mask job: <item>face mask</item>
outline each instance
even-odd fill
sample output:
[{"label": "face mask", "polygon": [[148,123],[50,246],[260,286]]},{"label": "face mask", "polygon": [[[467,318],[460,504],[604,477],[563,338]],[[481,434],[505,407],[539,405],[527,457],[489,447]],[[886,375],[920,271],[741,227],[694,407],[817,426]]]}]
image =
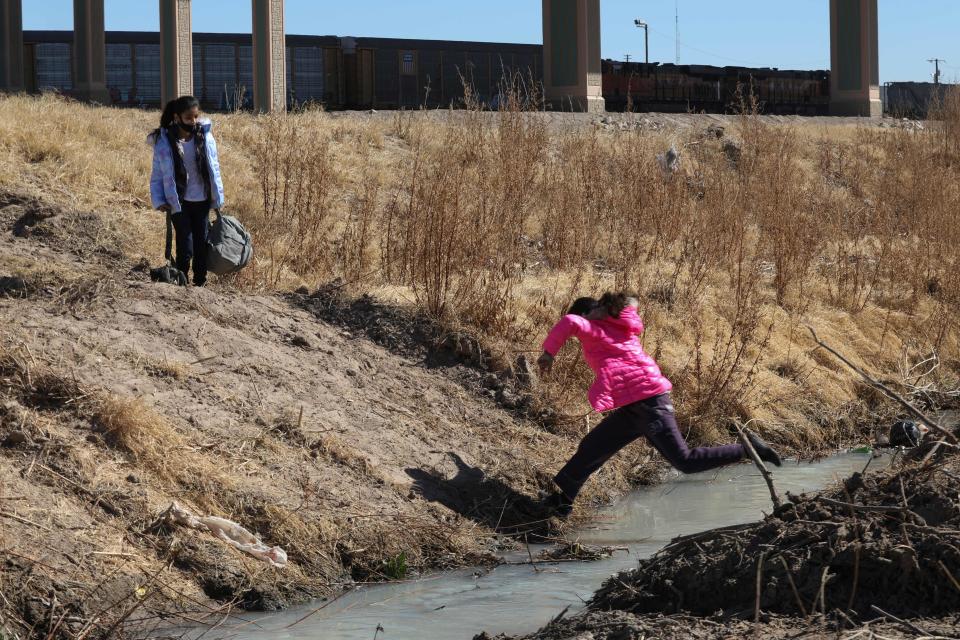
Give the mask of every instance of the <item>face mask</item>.
[{"label": "face mask", "polygon": [[196,129],[196,125],[189,125],[179,121],[178,125],[180,129],[186,133],[193,133]]}]

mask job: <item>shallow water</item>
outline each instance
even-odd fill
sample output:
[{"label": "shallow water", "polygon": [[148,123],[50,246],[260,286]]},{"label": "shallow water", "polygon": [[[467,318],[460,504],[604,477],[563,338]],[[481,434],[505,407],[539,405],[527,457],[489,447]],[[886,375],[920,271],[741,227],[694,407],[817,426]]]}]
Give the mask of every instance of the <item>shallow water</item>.
[{"label": "shallow water", "polygon": [[[613,573],[636,566],[637,561],[656,552],[674,537],[758,519],[772,508],[767,487],[754,467],[743,464],[712,473],[675,477],[660,486],[637,490],[603,512],[594,524],[567,537],[586,543],[628,547],[630,552],[619,552],[609,559],[591,563],[539,564],[538,570],[528,565],[499,567],[480,576],[469,570],[444,573],[411,582],[360,588],[343,596],[297,625],[290,625],[316,609],[320,604],[271,615],[243,616],[247,622],[229,623],[205,637],[300,639],[387,640],[470,639],[482,630],[494,633],[522,633],[537,630],[568,605],[575,611]],[[780,495],[816,490],[863,469],[871,455],[848,452],[815,464],[786,463],[773,474]],[[526,552],[507,559],[527,560]],[[873,461],[871,468],[884,464],[883,459]]]}]

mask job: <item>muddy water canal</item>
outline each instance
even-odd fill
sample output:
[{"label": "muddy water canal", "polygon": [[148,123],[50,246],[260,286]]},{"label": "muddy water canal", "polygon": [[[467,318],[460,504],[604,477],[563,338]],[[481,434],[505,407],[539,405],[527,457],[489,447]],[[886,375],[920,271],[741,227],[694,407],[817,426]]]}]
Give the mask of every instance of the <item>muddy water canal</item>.
[{"label": "muddy water canal", "polygon": [[[468,570],[448,572],[405,583],[360,588],[341,597],[299,624],[289,626],[320,606],[314,605],[277,614],[244,617],[246,622],[224,625],[211,635],[248,640],[265,638],[299,640],[386,640],[469,639],[481,631],[496,633],[523,633],[535,631],[568,606],[577,611],[609,575],[636,566],[638,559],[652,555],[675,537],[719,527],[753,521],[772,509],[766,484],[752,466],[742,464],[716,472],[672,478],[660,486],[637,490],[603,511],[592,525],[568,534],[567,538],[590,544],[627,547],[629,552],[617,552],[613,557],[597,562],[501,566],[489,572]],[[780,495],[817,490],[864,468],[871,455],[864,453],[844,453],[814,464],[787,461],[774,475]],[[871,469],[888,463],[887,458],[872,461]],[[506,560],[528,560],[525,551]]]}]

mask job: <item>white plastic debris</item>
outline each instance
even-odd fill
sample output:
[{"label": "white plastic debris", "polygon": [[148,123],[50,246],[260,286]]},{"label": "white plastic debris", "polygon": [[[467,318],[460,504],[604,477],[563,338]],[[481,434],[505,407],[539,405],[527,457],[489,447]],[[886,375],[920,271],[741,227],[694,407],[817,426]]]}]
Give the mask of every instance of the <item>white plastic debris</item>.
[{"label": "white plastic debris", "polygon": [[219,539],[235,548],[275,567],[282,568],[287,565],[287,553],[279,546],[270,547],[265,544],[255,535],[237,523],[223,518],[212,516],[195,516],[174,501],[168,511],[171,521],[176,524],[198,530],[209,532]]}]

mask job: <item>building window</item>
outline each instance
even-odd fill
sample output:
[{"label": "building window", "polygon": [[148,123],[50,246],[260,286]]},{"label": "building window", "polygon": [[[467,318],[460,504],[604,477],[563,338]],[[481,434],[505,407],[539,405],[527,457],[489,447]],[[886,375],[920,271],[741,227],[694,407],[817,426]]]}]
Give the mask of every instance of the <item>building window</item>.
[{"label": "building window", "polygon": [[289,46],[285,48],[285,87],[287,99],[287,109],[293,108],[296,104],[296,99],[294,95],[293,73],[292,56],[291,48]]},{"label": "building window", "polygon": [[243,96],[243,101],[242,108],[249,110],[253,108],[253,57],[252,46],[246,45],[241,45],[238,50],[239,60],[239,81]]},{"label": "building window", "polygon": [[193,66],[193,94],[200,100],[203,107],[203,99],[202,97],[204,85],[203,78],[203,46],[195,43],[192,48]]},{"label": "building window", "polygon": [[237,77],[237,50],[235,45],[212,45],[208,44],[205,48],[205,72],[206,84],[204,88],[207,103],[216,109],[225,110],[232,110],[236,102],[243,97],[237,97],[238,82]]},{"label": "building window", "polygon": [[293,58],[293,98],[296,103],[301,104],[308,102],[315,102],[324,100],[324,51],[317,47],[295,47]]},{"label": "building window", "polygon": [[35,48],[36,82],[37,89],[41,91],[69,91],[72,87],[72,53],[70,44],[62,43],[38,43]]},{"label": "building window", "polygon": [[136,94],[129,98],[129,102],[142,106],[158,106],[160,102],[160,45],[138,44],[135,48]]},{"label": "building window", "polygon": [[130,93],[133,88],[133,61],[131,44],[106,44],[106,82],[112,104],[120,104],[127,101]]}]

